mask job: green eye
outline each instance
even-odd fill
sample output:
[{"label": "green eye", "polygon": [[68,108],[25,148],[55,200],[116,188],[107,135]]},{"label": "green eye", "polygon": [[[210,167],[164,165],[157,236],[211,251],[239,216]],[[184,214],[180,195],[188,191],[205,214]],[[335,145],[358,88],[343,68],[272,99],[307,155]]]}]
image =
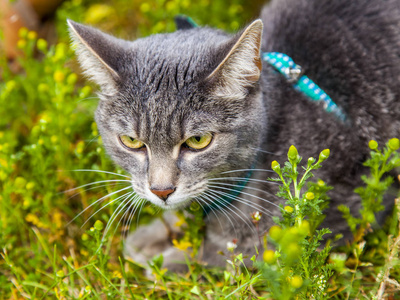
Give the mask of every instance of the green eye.
[{"label": "green eye", "polygon": [[119,138],[122,144],[127,147],[131,149],[139,149],[143,147],[144,145],[144,143],[136,139],[126,135],[121,135]]},{"label": "green eye", "polygon": [[207,134],[200,136],[193,136],[186,140],[185,143],[188,147],[196,150],[200,150],[205,148],[209,145],[212,140],[212,136],[213,137],[211,133],[207,133]]}]

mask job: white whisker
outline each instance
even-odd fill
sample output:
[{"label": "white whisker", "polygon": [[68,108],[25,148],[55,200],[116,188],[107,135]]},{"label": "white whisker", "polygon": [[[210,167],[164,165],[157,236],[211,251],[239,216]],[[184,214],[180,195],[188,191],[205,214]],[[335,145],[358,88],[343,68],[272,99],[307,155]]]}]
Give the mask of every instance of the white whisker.
[{"label": "white whisker", "polygon": [[[263,213],[270,216],[273,216],[272,212],[260,205],[256,203],[254,203],[246,199],[239,197],[231,195],[228,193],[223,192],[221,191],[210,189],[210,191],[212,191],[221,195],[221,196],[228,197],[228,198],[234,200],[232,201],[237,201],[255,209],[262,212]],[[229,190],[231,189],[227,189],[225,190]],[[221,187],[216,187],[219,188]]]},{"label": "white whisker", "polygon": [[136,197],[135,198],[136,194],[134,194],[129,197],[124,199],[118,206],[111,216],[108,222],[107,223],[105,230],[104,229],[102,240],[106,237],[109,230],[116,217],[117,217],[120,212],[124,210],[126,206],[130,204],[131,200],[134,199],[133,201],[136,202],[137,198]]},{"label": "white whisker", "polygon": [[83,227],[92,217],[105,208],[113,203],[118,201],[123,198],[124,198],[123,201],[124,201],[133,194],[135,193],[133,192],[131,192],[118,197],[115,199],[109,202],[105,205],[100,208],[94,213],[85,221],[81,227]]},{"label": "white whisker", "polygon": [[273,170],[261,169],[239,169],[237,170],[233,170],[222,172],[221,173],[221,174],[225,174],[238,172],[249,171],[255,171],[266,172],[270,172],[274,173],[274,171]]},{"label": "white whisker", "polygon": [[[86,187],[92,185],[103,183],[113,183],[113,185],[116,185],[117,183],[123,185],[121,184],[131,183],[131,181],[127,180],[102,180],[104,181],[99,181],[86,184],[78,187],[61,192],[59,193],[66,193],[78,190],[84,187]],[[88,191],[89,190],[107,186],[109,185],[106,184],[102,185],[94,187],[88,189],[84,189],[84,191]],[[70,198],[75,196],[79,194],[79,192],[70,197]]]},{"label": "white whisker", "polygon": [[[142,202],[143,204],[143,201],[137,194],[132,201],[131,205],[128,208],[122,216],[118,224],[120,223],[122,219],[125,219],[124,226],[125,227],[124,232],[120,232],[123,237],[123,239],[126,239],[129,231],[131,221],[133,218],[137,209]],[[125,216],[129,213],[128,217],[126,218]]]},{"label": "white whisker", "polygon": [[[194,198],[194,200],[202,207],[203,211],[207,216],[209,218],[207,211],[203,205],[198,201],[200,201],[204,202],[207,206],[208,205],[206,201],[203,198],[202,200],[202,195],[200,195]],[[217,219],[218,222],[222,231],[224,230],[220,221],[220,220],[218,216],[215,212],[212,206],[209,206],[210,211],[214,214]]]},{"label": "white whisker", "polygon": [[[218,194],[211,190],[206,190],[208,191],[204,193],[207,193],[213,195],[219,199],[219,200],[224,202],[226,203],[224,207],[229,210],[240,218],[251,230],[252,231],[257,235],[256,231],[255,231],[254,227],[249,225],[250,220],[246,220],[232,209],[231,208],[231,207],[236,209],[240,213],[242,213],[245,218],[249,217],[247,216],[239,209],[236,206],[232,205],[225,199]],[[222,204],[221,201],[220,203]]]},{"label": "white whisker", "polygon": [[[240,194],[249,196],[257,199],[272,205],[278,207],[280,206],[270,201],[252,194],[241,191]],[[232,189],[231,188],[227,188],[213,185],[208,185],[209,187],[213,187],[222,189],[230,191],[232,191]]]},{"label": "white whisker", "polygon": [[[264,193],[270,195],[274,196],[273,194],[267,191],[260,189],[249,186],[247,186],[243,187],[242,185],[238,184],[232,184],[220,182],[212,182],[213,185],[219,185],[235,187],[239,188],[248,189]],[[274,203],[269,201],[269,200],[264,199],[264,201],[273,205],[274,205]]]},{"label": "white whisker", "polygon": [[69,222],[68,221],[67,227],[70,224],[77,218],[81,215],[88,209],[93,206],[97,203],[111,196],[120,192],[131,188],[131,186],[129,186],[124,188],[111,193],[106,195],[99,199],[94,202],[87,207],[76,216]]},{"label": "white whisker", "polygon": [[[226,205],[218,203],[218,202],[214,204],[214,199],[212,198],[216,197],[212,195],[205,192],[201,196],[208,200],[209,200],[211,204],[208,203],[204,200],[203,200],[207,206],[211,209],[213,209],[212,204],[216,205],[218,210],[223,213],[230,223],[235,232],[236,237],[238,237],[238,234],[236,228],[229,215],[230,215],[230,213],[226,211],[224,207],[226,206]],[[220,222],[221,226],[223,225]],[[212,197],[211,199],[209,198]]]},{"label": "white whisker", "polygon": [[222,177],[220,178],[212,178],[208,179],[209,181],[224,180],[225,180],[244,181],[265,183],[272,184],[280,185],[280,183],[272,181],[256,179],[251,178],[233,177]]},{"label": "white whisker", "polygon": [[123,177],[130,179],[132,179],[128,176],[124,175],[108,171],[99,170],[83,169],[78,169],[76,170],[70,170],[73,172],[94,172],[110,174]]}]

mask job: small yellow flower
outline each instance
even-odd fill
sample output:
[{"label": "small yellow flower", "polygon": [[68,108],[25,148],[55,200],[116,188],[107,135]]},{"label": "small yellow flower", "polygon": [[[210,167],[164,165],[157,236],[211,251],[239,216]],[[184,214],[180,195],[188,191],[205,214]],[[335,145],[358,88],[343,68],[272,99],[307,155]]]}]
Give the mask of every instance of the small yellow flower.
[{"label": "small yellow flower", "polygon": [[268,250],[264,251],[263,255],[263,259],[266,263],[271,264],[272,264],[276,261],[275,252],[272,250]]},{"label": "small yellow flower", "polygon": [[19,30],[18,34],[20,38],[24,38],[27,37],[28,31],[29,30],[25,27],[21,27]]},{"label": "small yellow flower", "polygon": [[277,241],[281,238],[282,234],[282,228],[279,226],[276,225],[272,226],[269,230],[269,235],[273,240]]},{"label": "small yellow flower", "polygon": [[117,278],[122,279],[123,278],[121,273],[118,271],[114,271],[112,274],[112,278]]},{"label": "small yellow flower", "polygon": [[172,241],[174,246],[175,247],[180,250],[182,251],[186,251],[188,248],[192,246],[193,245],[189,242],[185,241],[179,241],[179,243],[176,239],[172,239],[174,240]]},{"label": "small yellow flower", "polygon": [[144,2],[145,3],[142,3],[140,7],[140,11],[143,13],[146,13],[150,11],[151,9],[150,5],[148,3]]},{"label": "small yellow flower", "polygon": [[56,72],[55,70],[53,77],[55,81],[60,83],[60,82],[64,81],[65,77],[65,75],[62,71],[58,70]]},{"label": "small yellow flower", "polygon": [[25,218],[26,221],[35,225],[37,225],[39,223],[39,219],[35,214],[29,213]]},{"label": "small yellow flower", "polygon": [[37,33],[34,31],[29,31],[27,35],[27,38],[31,40],[35,40],[37,37]]},{"label": "small yellow flower", "polygon": [[35,187],[35,183],[31,181],[26,184],[26,189],[29,190],[33,189]]},{"label": "small yellow flower", "polygon": [[21,39],[17,42],[17,46],[20,50],[21,49],[25,48],[26,44],[27,44],[26,41],[27,40]]},{"label": "small yellow flower", "polygon": [[48,45],[46,40],[39,38],[41,39],[38,39],[37,43],[37,47],[40,51],[45,52],[47,51],[47,47]]},{"label": "small yellow flower", "polygon": [[292,287],[296,288],[300,288],[303,284],[303,280],[300,276],[296,275],[295,275],[290,279],[290,283]]},{"label": "small yellow flower", "polygon": [[58,137],[55,135],[53,135],[50,140],[52,140],[50,141],[54,144],[58,142]]}]

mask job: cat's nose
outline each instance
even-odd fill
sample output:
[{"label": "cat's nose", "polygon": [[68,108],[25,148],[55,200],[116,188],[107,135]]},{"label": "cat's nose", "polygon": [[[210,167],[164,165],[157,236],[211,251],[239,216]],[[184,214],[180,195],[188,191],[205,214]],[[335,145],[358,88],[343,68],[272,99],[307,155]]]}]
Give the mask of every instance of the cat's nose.
[{"label": "cat's nose", "polygon": [[174,187],[170,187],[172,188],[162,189],[154,189],[150,188],[150,191],[164,201],[166,201],[170,194],[172,194],[175,190],[176,188]]}]

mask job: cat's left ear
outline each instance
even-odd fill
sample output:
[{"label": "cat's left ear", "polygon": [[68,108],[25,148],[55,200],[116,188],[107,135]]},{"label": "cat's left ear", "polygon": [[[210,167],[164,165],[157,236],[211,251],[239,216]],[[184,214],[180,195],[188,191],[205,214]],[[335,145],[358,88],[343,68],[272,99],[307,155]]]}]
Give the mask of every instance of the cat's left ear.
[{"label": "cat's left ear", "polygon": [[124,67],[121,63],[126,52],[127,46],[127,42],[102,32],[94,28],[74,22],[70,20],[67,20],[71,38],[76,47],[75,51],[76,51],[80,64],[85,74],[93,81],[100,86],[104,93],[116,91],[116,84],[121,78],[121,74]]},{"label": "cat's left ear", "polygon": [[214,92],[216,96],[224,98],[244,98],[247,94],[248,88],[254,86],[259,80],[262,68],[262,64],[260,54],[263,24],[259,18],[249,25],[238,38],[235,38],[236,42],[234,44],[230,43],[229,52],[222,61],[216,68],[206,79],[210,81],[214,87]]}]

